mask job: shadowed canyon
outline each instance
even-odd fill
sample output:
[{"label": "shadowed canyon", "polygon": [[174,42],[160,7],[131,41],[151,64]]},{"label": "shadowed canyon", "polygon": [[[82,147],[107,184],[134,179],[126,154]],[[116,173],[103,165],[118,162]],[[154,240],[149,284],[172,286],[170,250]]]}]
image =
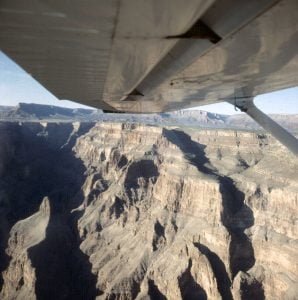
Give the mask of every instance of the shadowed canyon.
[{"label": "shadowed canyon", "polygon": [[297,217],[298,203],[298,160],[270,136],[262,133],[231,130],[148,126],[137,124],[106,123],[0,122],[0,299],[7,299],[232,299],[297,299],[298,269]]}]

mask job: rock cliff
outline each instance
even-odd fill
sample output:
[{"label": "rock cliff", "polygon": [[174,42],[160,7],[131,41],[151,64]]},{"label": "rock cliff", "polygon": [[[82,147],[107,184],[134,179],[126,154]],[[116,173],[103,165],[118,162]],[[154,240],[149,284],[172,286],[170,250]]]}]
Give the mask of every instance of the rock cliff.
[{"label": "rock cliff", "polygon": [[295,157],[269,136],[251,132],[227,130],[201,130],[153,127],[134,124],[88,123],[60,124],[45,123],[0,123],[0,241],[1,299],[222,299],[296,299],[298,278],[297,231],[298,162]]}]

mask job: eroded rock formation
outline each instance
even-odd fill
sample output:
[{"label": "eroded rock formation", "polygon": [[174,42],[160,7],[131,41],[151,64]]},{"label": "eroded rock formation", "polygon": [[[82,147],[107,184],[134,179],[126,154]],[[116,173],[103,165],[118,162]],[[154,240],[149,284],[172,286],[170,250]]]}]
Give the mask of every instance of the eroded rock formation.
[{"label": "eroded rock formation", "polygon": [[0,176],[0,240],[1,298],[6,299],[253,299],[295,299],[298,279],[297,232],[297,159],[274,140],[263,134],[222,130],[184,130],[128,124],[104,124],[2,123],[0,127]]}]

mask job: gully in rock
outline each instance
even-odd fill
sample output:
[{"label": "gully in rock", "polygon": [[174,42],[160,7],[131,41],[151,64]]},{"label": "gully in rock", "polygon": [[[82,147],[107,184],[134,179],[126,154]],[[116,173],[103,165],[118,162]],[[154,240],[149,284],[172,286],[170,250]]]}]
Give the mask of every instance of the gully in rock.
[{"label": "gully in rock", "polygon": [[[186,159],[192,164],[201,172],[214,176],[219,181],[223,202],[223,211],[221,216],[222,222],[230,234],[231,239],[229,247],[229,269],[231,276],[231,280],[233,280],[239,271],[247,272],[255,264],[254,251],[251,242],[244,232],[246,228],[253,226],[254,222],[253,214],[251,210],[244,202],[244,193],[238,189],[232,179],[221,174],[211,166],[209,161],[204,152],[204,146],[193,141],[189,135],[181,131],[164,129],[164,135],[174,144],[178,146],[185,155]],[[231,285],[231,283],[226,277],[226,285],[218,286],[228,297],[232,295],[227,289],[227,285]],[[201,249],[205,255],[213,260],[210,264],[214,266],[215,259],[204,247],[198,245],[198,249]],[[255,285],[254,287],[247,285],[245,290],[241,291],[245,294],[250,294],[251,293],[250,289],[255,289]],[[260,283],[258,288],[262,289],[262,285]],[[241,222],[237,222],[239,217],[241,218]],[[262,291],[260,291],[259,295],[262,295]]]}]

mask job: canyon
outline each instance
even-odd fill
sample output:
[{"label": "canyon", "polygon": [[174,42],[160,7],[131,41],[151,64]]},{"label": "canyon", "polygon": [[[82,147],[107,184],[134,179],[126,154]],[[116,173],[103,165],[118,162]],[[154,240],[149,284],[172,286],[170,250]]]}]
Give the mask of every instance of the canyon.
[{"label": "canyon", "polygon": [[93,122],[0,122],[0,299],[234,299],[297,299],[298,269],[297,215],[298,207],[298,159],[270,136],[261,132],[220,129],[200,129],[172,126],[151,126],[133,123]]}]

